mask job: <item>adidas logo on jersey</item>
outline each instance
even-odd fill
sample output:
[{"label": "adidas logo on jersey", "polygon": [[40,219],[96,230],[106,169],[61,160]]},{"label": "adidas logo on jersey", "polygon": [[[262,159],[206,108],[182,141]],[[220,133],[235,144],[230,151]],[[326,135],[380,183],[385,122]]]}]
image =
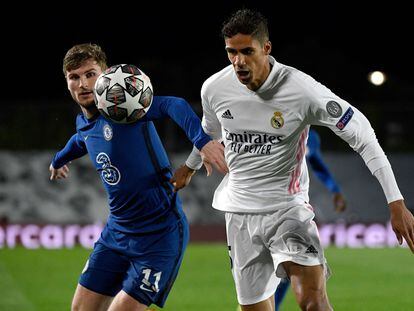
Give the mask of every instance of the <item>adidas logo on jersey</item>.
[{"label": "adidas logo on jersey", "polygon": [[319,252],[313,247],[315,246],[311,245],[306,249],[305,253],[312,253],[316,254]]},{"label": "adidas logo on jersey", "polygon": [[232,115],[231,114],[230,110],[228,108],[222,115],[221,117],[223,118],[230,119],[234,119]]}]

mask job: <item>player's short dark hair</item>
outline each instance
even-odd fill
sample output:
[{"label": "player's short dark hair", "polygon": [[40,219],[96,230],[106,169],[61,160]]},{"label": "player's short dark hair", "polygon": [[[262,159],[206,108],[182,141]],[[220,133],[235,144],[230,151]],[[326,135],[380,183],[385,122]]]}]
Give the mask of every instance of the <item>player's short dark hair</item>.
[{"label": "player's short dark hair", "polygon": [[269,38],[269,33],[267,20],[260,12],[249,9],[240,9],[231,15],[230,18],[223,23],[222,34],[224,38],[230,38],[239,33],[247,35],[250,35],[258,40],[263,45]]},{"label": "player's short dark hair", "polygon": [[66,77],[67,71],[73,70],[79,68],[83,62],[89,59],[94,59],[100,67],[104,70],[107,68],[107,58],[105,53],[99,45],[90,43],[86,43],[80,44],[74,46],[68,50],[64,58],[63,63],[63,72]]}]

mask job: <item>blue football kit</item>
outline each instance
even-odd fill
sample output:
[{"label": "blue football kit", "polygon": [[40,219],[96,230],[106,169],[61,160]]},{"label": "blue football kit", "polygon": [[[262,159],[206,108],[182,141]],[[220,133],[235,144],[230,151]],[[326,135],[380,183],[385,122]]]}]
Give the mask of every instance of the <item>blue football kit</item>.
[{"label": "blue football kit", "polygon": [[88,153],[101,179],[107,193],[110,212],[107,222],[81,275],[79,283],[90,290],[104,295],[115,296],[121,289],[145,305],[155,304],[162,307],[177,275],[189,237],[188,223],[181,207],[181,202],[169,181],[172,176],[171,166],[164,148],[152,121],[168,117],[174,120],[185,132],[188,138],[199,150],[210,141],[210,137],[203,132],[200,120],[185,100],[174,97],[154,96],[151,107],[143,118],[132,124],[121,124],[110,121],[99,114],[88,120],[82,113],[77,116],[76,123],[77,133],[72,136],[64,148],[55,155],[51,164],[56,170],[69,162]]},{"label": "blue football kit", "polygon": [[335,180],[333,176],[330,172],[327,165],[324,162],[321,155],[320,138],[319,134],[311,128],[308,135],[307,148],[306,159],[311,168],[314,173],[318,178],[325,186],[331,193],[340,193],[341,190],[338,184]]}]

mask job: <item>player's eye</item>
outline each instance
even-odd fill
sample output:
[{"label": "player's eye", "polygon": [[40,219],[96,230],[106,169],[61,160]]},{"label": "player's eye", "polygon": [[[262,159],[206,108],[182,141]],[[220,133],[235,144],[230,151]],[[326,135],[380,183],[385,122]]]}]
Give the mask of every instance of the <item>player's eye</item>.
[{"label": "player's eye", "polygon": [[87,79],[88,78],[96,76],[96,73],[95,72],[88,72],[86,75]]},{"label": "player's eye", "polygon": [[75,81],[79,79],[79,76],[77,75],[69,75],[68,78],[70,80]]},{"label": "player's eye", "polygon": [[250,49],[245,49],[241,51],[244,55],[252,55],[254,52],[254,50],[249,48]]},{"label": "player's eye", "polygon": [[237,53],[236,50],[230,49],[226,49],[227,53],[230,55],[235,55]]}]

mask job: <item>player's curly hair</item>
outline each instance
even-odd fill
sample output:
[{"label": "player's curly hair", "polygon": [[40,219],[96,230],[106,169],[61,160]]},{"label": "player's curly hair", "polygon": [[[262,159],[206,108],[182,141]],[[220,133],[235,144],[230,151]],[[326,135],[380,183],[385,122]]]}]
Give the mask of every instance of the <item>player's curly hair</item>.
[{"label": "player's curly hair", "polygon": [[66,77],[67,70],[68,71],[79,68],[83,62],[89,59],[94,59],[103,71],[107,68],[107,58],[105,53],[99,45],[90,43],[85,43],[83,44],[79,44],[74,46],[68,50],[64,58],[63,63],[63,72]]},{"label": "player's curly hair", "polygon": [[240,9],[231,15],[230,18],[223,23],[222,31],[221,31],[224,38],[230,38],[239,33],[247,35],[250,35],[258,40],[262,44],[269,40],[269,33],[267,20],[260,12],[249,9]]}]

